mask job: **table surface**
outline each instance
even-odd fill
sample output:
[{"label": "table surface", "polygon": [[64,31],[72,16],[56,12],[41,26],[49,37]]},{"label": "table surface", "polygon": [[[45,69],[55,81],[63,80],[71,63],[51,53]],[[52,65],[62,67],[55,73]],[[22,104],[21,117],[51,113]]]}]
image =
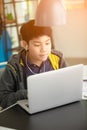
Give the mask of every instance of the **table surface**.
[{"label": "table surface", "polygon": [[46,111],[31,115],[29,114],[19,106],[17,105],[1,113],[0,114],[0,126],[8,127],[11,128],[19,130],[87,130],[87,100],[85,101],[81,101],[66,105],[52,109]]},{"label": "table surface", "polygon": [[68,65],[72,65],[81,64],[87,65],[87,58],[83,58],[79,57],[80,58],[74,57],[70,57],[72,58],[68,57],[64,59],[67,61]]}]

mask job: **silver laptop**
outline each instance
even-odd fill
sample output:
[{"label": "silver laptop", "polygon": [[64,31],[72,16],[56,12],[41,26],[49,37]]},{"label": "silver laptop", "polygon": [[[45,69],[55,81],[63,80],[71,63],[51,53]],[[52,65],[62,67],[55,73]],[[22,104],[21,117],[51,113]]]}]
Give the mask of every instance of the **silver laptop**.
[{"label": "silver laptop", "polygon": [[31,114],[38,112],[39,112],[53,108],[63,105],[78,101],[82,99],[82,87],[83,79],[82,81],[83,73],[83,65],[81,64],[77,65],[71,66],[57,70],[55,70],[30,76],[27,78],[28,96],[28,100],[24,100],[18,101],[18,104],[22,107],[28,112]]}]

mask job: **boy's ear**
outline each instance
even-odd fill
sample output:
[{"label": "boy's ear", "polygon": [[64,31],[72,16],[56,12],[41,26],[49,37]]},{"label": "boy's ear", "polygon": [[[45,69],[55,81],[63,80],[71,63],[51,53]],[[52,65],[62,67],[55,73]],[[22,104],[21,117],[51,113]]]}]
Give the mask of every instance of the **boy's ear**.
[{"label": "boy's ear", "polygon": [[23,47],[27,52],[28,48],[28,45],[26,41],[22,40],[20,43],[22,48]]}]

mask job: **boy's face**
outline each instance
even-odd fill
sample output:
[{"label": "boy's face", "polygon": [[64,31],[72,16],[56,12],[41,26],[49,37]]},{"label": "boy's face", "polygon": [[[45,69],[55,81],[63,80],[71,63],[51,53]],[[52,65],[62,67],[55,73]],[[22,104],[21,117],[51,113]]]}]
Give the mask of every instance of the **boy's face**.
[{"label": "boy's face", "polygon": [[49,36],[45,35],[41,36],[40,36],[36,38],[33,38],[33,39],[29,41],[29,46],[28,47],[29,51],[28,52],[28,56],[32,63],[40,65],[42,62],[46,60],[48,56],[51,51],[51,40]]}]

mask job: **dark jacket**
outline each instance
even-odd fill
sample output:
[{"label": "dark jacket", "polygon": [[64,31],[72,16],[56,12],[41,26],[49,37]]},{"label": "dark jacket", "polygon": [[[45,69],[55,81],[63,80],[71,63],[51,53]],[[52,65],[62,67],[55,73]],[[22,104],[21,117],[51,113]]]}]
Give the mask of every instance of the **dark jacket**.
[{"label": "dark jacket", "polygon": [[[3,108],[5,108],[15,103],[17,103],[15,102],[22,99],[26,99],[27,97],[27,91],[26,78],[24,74],[24,65],[22,60],[21,62],[23,55],[24,53],[25,55],[25,51],[23,49],[21,52],[12,56],[10,60],[9,60],[7,65],[0,79],[0,106]],[[66,63],[64,59],[63,60],[63,56],[62,53],[53,50],[52,53],[55,56],[59,58],[59,62],[57,63],[60,69],[61,68],[66,67]],[[53,63],[54,65],[54,62]]]}]

